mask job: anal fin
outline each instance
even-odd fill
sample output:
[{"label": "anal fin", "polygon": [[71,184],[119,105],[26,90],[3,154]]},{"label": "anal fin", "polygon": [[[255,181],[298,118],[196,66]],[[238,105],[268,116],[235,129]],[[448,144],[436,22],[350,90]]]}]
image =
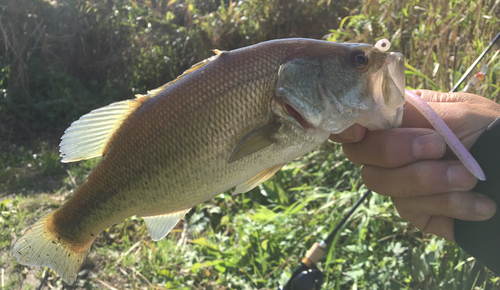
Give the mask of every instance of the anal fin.
[{"label": "anal fin", "polygon": [[282,163],[284,164],[279,164],[271,167],[263,171],[241,184],[237,186],[236,187],[233,193],[233,195],[241,193],[247,192],[257,186],[271,177],[287,163]]},{"label": "anal fin", "polygon": [[178,221],[184,217],[184,215],[190,211],[190,209],[186,209],[188,210],[183,210],[176,212],[160,215],[142,217],[144,220],[149,233],[152,239],[155,241],[161,240],[163,238],[177,225]]}]

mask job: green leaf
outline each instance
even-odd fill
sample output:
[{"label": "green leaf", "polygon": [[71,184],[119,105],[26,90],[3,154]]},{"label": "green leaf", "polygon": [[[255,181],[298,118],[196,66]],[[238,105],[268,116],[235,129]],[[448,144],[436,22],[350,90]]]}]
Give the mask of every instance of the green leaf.
[{"label": "green leaf", "polygon": [[[165,14],[165,19],[167,22],[167,23],[174,19],[175,15],[170,11],[167,11],[166,16]],[[174,1],[176,0],[173,0],[170,2]]]},{"label": "green leaf", "polygon": [[219,273],[224,273],[226,272],[226,268],[220,265],[216,265],[215,268]]},{"label": "green leaf", "polygon": [[196,239],[188,242],[192,244],[197,244],[203,246],[205,246],[214,250],[217,250],[218,252],[218,247],[215,245],[211,244],[203,237]]},{"label": "green leaf", "polygon": [[405,70],[405,74],[408,75],[416,75],[423,78],[430,83],[435,88],[439,87],[438,86],[437,84],[428,77],[406,62],[405,63],[405,67],[409,70]]},{"label": "green leaf", "polygon": [[253,220],[257,222],[266,222],[276,217],[276,213],[264,206],[259,206],[256,213],[252,215],[249,214],[249,217]]},{"label": "green leaf", "polygon": [[191,266],[190,270],[193,272],[195,272],[199,269],[203,267],[203,264],[201,263],[195,263]]},{"label": "green leaf", "polygon": [[264,251],[267,251],[267,246],[269,241],[270,240],[266,239],[261,242],[261,246]]},{"label": "green leaf", "polygon": [[170,271],[166,269],[163,269],[159,271],[159,274],[166,277],[170,277]]}]

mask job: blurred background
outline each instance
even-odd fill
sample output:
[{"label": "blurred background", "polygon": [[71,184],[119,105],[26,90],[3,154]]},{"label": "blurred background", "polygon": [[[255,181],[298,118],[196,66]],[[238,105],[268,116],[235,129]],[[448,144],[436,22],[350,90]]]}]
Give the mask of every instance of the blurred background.
[{"label": "blurred background", "polygon": [[[81,184],[97,161],[93,160],[72,164],[60,164],[57,149],[59,139],[71,122],[93,109],[154,89],[173,79],[194,64],[212,55],[211,49],[229,50],[276,38],[303,37],[333,41],[374,43],[381,38],[390,39],[393,50],[403,53],[406,59],[407,87],[449,91],[500,30],[500,1],[427,0],[393,1],[349,0],[153,0],[149,1],[121,0],[1,0],[0,5],[0,209],[0,261],[2,289],[22,289],[38,286],[44,268],[26,268],[15,263],[9,254],[12,241],[40,216],[56,207]],[[325,235],[350,207],[363,189],[358,167],[347,162],[338,144],[327,143],[319,150],[289,164],[273,178],[245,195],[233,196],[224,194],[192,211],[181,226],[160,243],[152,243],[141,221],[133,218],[113,227],[97,239],[75,285],[67,288],[53,272],[43,290],[51,287],[72,289],[273,289],[277,281],[284,282],[309,246]],[[500,289],[498,279],[452,243],[419,232],[398,217],[389,199],[374,194],[349,223],[320,267],[326,274],[325,289]],[[500,93],[498,50],[497,44],[475,70],[472,76],[481,71],[483,75],[469,91],[497,101]]]}]

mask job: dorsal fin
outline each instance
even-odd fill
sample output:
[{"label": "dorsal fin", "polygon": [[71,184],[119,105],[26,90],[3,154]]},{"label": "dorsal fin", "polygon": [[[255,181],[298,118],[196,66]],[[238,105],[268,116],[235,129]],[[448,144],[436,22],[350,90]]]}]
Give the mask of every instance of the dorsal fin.
[{"label": "dorsal fin", "polygon": [[60,155],[62,158],[61,162],[71,162],[88,159],[102,155],[104,150],[112,135],[120,126],[125,119],[143,103],[145,99],[138,99],[134,100],[127,100],[113,103],[109,105],[92,111],[71,124],[71,125],[65,132],[61,139],[60,148]]},{"label": "dorsal fin", "polygon": [[220,51],[216,49],[212,51],[217,54],[216,55],[201,61],[195,64],[190,68],[183,72],[183,73],[173,80],[155,89],[151,90],[149,90],[146,95],[138,94],[134,95],[138,98],[145,97],[153,97],[170,85],[172,85],[180,80],[190,73],[197,70],[201,68],[207,64],[211,61],[214,60],[219,57],[219,56],[227,53],[227,51]]},{"label": "dorsal fin", "polygon": [[184,217],[184,215],[190,211],[190,209],[186,209],[188,210],[183,210],[176,212],[160,215],[150,216],[146,217],[142,217],[144,220],[149,233],[152,239],[155,241],[161,240],[163,238],[177,225],[178,221]]},{"label": "dorsal fin", "polygon": [[112,135],[120,126],[125,119],[147,99],[155,96],[167,87],[175,83],[190,73],[201,68],[211,61],[228,52],[215,50],[216,55],[197,63],[175,79],[158,88],[148,91],[146,95],[137,94],[135,100],[129,100],[113,103],[109,105],[92,111],[71,124],[61,139],[60,148],[60,155],[62,158],[61,162],[71,162],[88,159],[95,157],[102,156],[104,150]]}]

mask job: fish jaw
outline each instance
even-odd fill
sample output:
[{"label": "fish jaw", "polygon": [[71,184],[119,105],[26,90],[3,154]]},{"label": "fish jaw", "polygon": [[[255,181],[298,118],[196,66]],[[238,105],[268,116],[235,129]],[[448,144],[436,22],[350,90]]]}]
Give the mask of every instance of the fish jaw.
[{"label": "fish jaw", "polygon": [[298,58],[281,65],[278,72],[278,79],[275,90],[276,97],[273,101],[272,105],[272,109],[275,114],[289,121],[296,127],[305,131],[312,137],[319,140],[321,139],[326,140],[330,134],[322,129],[321,126],[325,104],[323,97],[319,93],[320,80],[316,76],[320,74],[320,61],[303,58]]}]

